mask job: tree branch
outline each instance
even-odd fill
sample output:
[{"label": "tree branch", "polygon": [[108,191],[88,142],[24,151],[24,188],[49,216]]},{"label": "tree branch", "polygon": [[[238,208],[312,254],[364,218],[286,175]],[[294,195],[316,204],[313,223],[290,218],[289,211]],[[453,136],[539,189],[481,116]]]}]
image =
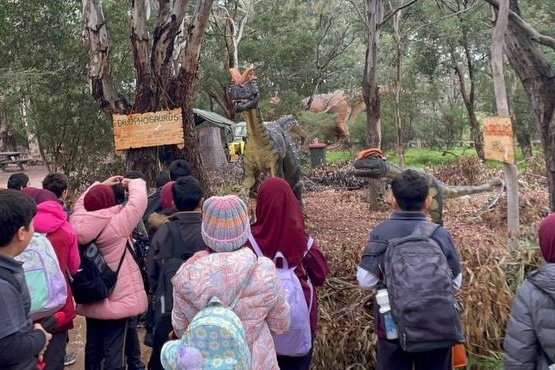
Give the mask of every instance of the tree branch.
[{"label": "tree branch", "polygon": [[[509,9],[509,18],[524,31],[529,35],[531,40],[545,46],[549,47],[555,51],[555,39],[548,36],[542,34],[537,31],[517,13]],[[499,8],[499,4],[497,0],[484,0],[498,10]]]},{"label": "tree branch", "polygon": [[385,14],[381,23],[380,22],[380,26],[384,24],[394,15],[401,10],[402,10],[413,4],[419,0],[408,0],[407,2],[401,5],[396,8],[391,10],[387,13]]}]

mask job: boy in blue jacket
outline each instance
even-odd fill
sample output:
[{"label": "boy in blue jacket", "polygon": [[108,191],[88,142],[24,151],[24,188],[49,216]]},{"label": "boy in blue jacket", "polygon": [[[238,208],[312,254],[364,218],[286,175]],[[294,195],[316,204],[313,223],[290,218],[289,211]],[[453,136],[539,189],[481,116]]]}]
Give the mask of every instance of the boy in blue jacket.
[{"label": "boy in blue jacket", "polygon": [[31,198],[17,190],[8,189],[0,191],[0,350],[0,369],[7,370],[37,370],[37,362],[42,355],[51,337],[40,324],[33,324],[29,314],[31,302],[21,262],[16,261],[14,257],[22,253],[27,246],[34,232],[32,221],[36,211],[36,206]]}]

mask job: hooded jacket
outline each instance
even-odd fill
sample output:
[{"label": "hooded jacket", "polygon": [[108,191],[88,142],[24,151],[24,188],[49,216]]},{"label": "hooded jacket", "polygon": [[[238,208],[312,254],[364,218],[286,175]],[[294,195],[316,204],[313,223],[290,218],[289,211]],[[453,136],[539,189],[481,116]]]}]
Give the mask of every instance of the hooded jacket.
[{"label": "hooded jacket", "polygon": [[115,272],[123,254],[125,254],[113,292],[108,298],[101,301],[88,304],[78,304],[76,310],[78,314],[90,318],[106,320],[122,319],[138,315],[146,311],[147,305],[147,298],[139,268],[127,248],[127,243],[132,232],[140,220],[146,208],[147,202],[146,183],[141,179],[132,179],[128,184],[129,198],[125,205],[119,205],[90,212],[86,211],[84,204],[84,198],[88,191],[99,183],[95,183],[80,196],[75,205],[70,221],[76,232],[79,244],[86,244],[96,239],[100,251],[110,268]]},{"label": "hooded jacket", "polygon": [[[549,365],[555,363],[555,263],[548,263],[529,274],[527,278],[519,288],[511,309],[504,342],[504,370],[547,370]],[[549,355],[549,364],[547,357]]]},{"label": "hooded jacket", "polygon": [[271,333],[282,334],[290,328],[290,309],[279,281],[276,269],[272,261],[265,257],[258,258],[248,247],[231,252],[210,253],[206,251],[198,252],[182,265],[172,280],[174,288],[174,305],[172,313],[172,323],[175,332],[180,338],[197,312],[206,306],[211,297],[216,296],[227,306],[240,294],[239,299],[234,310],[244,326],[247,340],[252,356],[252,369],[279,369]]},{"label": "hooded jacket", "polygon": [[67,272],[74,274],[78,270],[80,263],[80,258],[79,254],[76,234],[72,227],[66,219],[67,215],[62,206],[56,201],[51,200],[43,202],[37,205],[37,213],[33,221],[35,231],[46,234],[47,238],[51,243],[57,256],[61,269],[66,276],[67,294],[67,299],[65,304],[59,312],[63,312],[65,318],[63,322],[58,322],[57,328],[62,330],[73,328],[73,320],[76,315],[73,297],[67,278]]}]

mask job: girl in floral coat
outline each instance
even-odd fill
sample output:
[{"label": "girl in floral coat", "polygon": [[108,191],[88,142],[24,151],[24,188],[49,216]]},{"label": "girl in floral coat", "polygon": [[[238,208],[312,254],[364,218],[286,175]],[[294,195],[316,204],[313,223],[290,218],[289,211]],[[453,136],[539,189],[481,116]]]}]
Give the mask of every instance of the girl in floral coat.
[{"label": "girl in floral coat", "polygon": [[203,208],[202,237],[208,247],[207,251],[198,252],[181,267],[172,280],[174,301],[172,316],[172,322],[175,333],[181,337],[196,313],[207,305],[210,298],[216,296],[226,305],[230,305],[240,293],[239,299],[234,309],[243,324],[252,357],[251,369],[279,369],[271,333],[280,334],[288,330],[290,323],[289,307],[278,278],[276,269],[272,261],[264,257],[257,258],[253,252],[244,246],[250,234],[250,226],[246,204],[234,195],[224,197],[212,197],[205,201]]}]

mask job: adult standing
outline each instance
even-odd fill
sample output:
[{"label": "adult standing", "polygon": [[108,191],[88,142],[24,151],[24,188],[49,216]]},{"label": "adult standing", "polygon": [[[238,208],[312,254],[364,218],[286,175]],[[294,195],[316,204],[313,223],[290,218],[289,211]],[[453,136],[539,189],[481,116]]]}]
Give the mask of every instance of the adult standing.
[{"label": "adult standing", "polygon": [[[76,308],[78,314],[86,318],[85,370],[100,370],[104,360],[104,370],[114,370],[125,369],[124,358],[124,345],[128,319],[147,311],[147,298],[139,268],[127,248],[131,234],[144,213],[147,203],[146,182],[141,179],[126,179],[121,176],[113,176],[101,183],[95,183],[82,194],[77,201],[70,220],[76,232],[80,244],[86,244],[94,240],[108,265],[113,271],[117,270],[118,264],[122,261],[117,280],[112,294],[104,300],[88,304],[78,304]],[[117,205],[111,186],[120,183],[128,190],[129,196],[128,201],[123,205]]]}]

